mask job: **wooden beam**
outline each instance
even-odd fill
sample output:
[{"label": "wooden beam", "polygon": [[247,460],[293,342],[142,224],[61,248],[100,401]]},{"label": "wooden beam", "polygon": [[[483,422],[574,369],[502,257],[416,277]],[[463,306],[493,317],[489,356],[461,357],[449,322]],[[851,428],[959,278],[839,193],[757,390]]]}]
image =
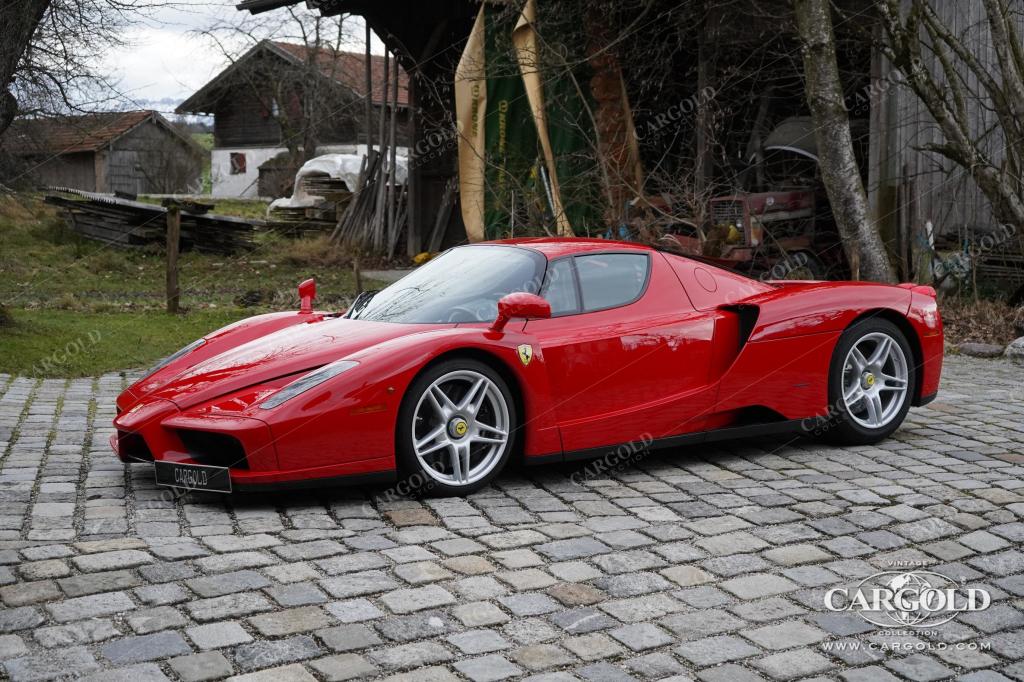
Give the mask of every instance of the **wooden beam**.
[{"label": "wooden beam", "polygon": [[179,245],[181,229],[181,216],[180,207],[176,205],[168,205],[166,216],[167,227],[166,242],[166,305],[168,314],[175,314],[179,313],[180,291],[178,277],[178,267]]}]

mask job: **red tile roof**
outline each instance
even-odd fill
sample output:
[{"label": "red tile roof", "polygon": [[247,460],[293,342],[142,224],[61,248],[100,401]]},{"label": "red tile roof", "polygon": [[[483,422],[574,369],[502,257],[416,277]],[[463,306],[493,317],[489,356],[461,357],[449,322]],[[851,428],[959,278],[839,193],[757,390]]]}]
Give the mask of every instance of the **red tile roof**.
[{"label": "red tile roof", "polygon": [[19,119],[14,122],[0,141],[0,147],[7,152],[25,154],[29,153],[58,154],[98,151],[152,116],[158,116],[155,111],[140,111],[94,113],[85,115],[40,119]]},{"label": "red tile roof", "polygon": [[[249,60],[266,51],[298,65],[306,64],[313,50],[304,45],[275,41],[263,40],[194,93],[175,109],[179,113],[212,113],[217,102],[225,93],[224,87],[231,83],[231,75]],[[340,84],[360,97],[365,97],[365,53],[337,51],[329,48],[320,48],[315,50],[314,60],[323,75]],[[371,55],[372,100],[373,104],[381,104],[384,98],[383,83],[384,57],[380,55]],[[399,87],[398,98],[399,106],[409,106],[408,86],[408,76],[403,70],[399,70]]]},{"label": "red tile roof", "polygon": [[[321,48],[316,51],[315,61],[324,75],[346,86],[361,96],[365,96],[365,53],[344,52],[326,48]],[[383,87],[384,59],[383,55],[371,55],[372,103],[381,103],[384,99]],[[301,63],[309,62],[311,49],[303,45],[274,41],[273,45],[288,53]],[[398,101],[400,106],[408,106],[408,75],[400,68],[399,75]],[[390,66],[390,78],[394,78],[394,60]],[[389,84],[388,98],[392,97]]]}]

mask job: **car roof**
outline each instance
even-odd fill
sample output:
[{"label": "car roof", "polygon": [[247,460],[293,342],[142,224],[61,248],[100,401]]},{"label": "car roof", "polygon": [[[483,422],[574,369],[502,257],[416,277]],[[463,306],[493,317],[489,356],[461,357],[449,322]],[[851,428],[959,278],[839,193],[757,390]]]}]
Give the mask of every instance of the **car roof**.
[{"label": "car roof", "polygon": [[539,237],[537,238],[522,238],[499,240],[480,243],[487,244],[508,245],[526,247],[541,253],[550,259],[569,254],[611,250],[622,251],[636,251],[647,252],[655,250],[647,245],[630,242],[593,238],[571,238]]}]

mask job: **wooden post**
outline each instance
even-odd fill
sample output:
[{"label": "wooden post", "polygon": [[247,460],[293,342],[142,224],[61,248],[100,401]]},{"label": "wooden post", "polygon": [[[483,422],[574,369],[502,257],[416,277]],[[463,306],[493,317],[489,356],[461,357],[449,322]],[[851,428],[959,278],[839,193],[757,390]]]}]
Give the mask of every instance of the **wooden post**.
[{"label": "wooden post", "polygon": [[411,258],[420,252],[423,239],[420,221],[419,202],[419,169],[420,161],[415,153],[418,130],[416,109],[417,97],[414,74],[410,74],[408,81],[408,110],[407,133],[408,137],[407,156],[406,200],[408,208],[406,249],[407,255]]},{"label": "wooden post", "polygon": [[711,99],[703,95],[707,88],[712,87],[713,74],[713,49],[709,44],[705,31],[698,45],[697,90],[698,103],[695,125],[695,161],[694,182],[695,194],[703,200],[713,184],[712,127]]},{"label": "wooden post", "polygon": [[177,204],[167,205],[166,222],[167,226],[166,233],[166,250],[167,254],[166,273],[166,290],[167,312],[176,315],[179,311],[180,292],[178,278],[178,262],[181,220],[180,208]]},{"label": "wooden post", "polygon": [[367,153],[368,157],[373,145],[373,138],[372,134],[373,126],[373,114],[372,91],[373,85],[371,43],[371,29],[368,23],[364,17],[365,27],[365,86],[366,90],[365,103],[365,130]]}]

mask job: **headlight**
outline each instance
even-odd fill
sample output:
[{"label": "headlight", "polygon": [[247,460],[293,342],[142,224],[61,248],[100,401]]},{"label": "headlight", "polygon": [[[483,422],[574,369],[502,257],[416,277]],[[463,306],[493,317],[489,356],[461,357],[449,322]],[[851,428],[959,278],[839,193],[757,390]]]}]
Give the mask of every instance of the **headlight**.
[{"label": "headlight", "polygon": [[197,349],[205,344],[206,340],[202,338],[191,343],[172,354],[161,360],[148,371],[146,377],[161,369],[172,362]]},{"label": "headlight", "polygon": [[341,360],[317,369],[286,385],[259,405],[263,409],[272,409],[287,401],[344,372],[356,366],[358,362],[345,360]]}]

